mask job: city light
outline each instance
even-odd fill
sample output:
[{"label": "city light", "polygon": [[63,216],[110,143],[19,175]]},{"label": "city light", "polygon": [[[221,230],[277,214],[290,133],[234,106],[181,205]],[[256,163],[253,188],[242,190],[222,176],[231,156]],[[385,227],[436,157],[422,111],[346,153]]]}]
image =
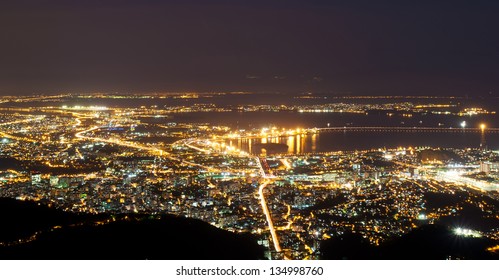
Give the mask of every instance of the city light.
[{"label": "city light", "polygon": [[[291,279],[380,278],[471,277],[488,279],[497,274],[490,264],[463,270],[467,264],[439,263],[443,276],[426,263],[402,264],[347,265],[323,260],[499,259],[499,104],[498,53],[499,1],[456,1],[438,5],[431,1],[340,1],[197,1],[64,1],[22,0],[0,6],[3,39],[0,46],[0,216],[3,226],[0,235],[0,257],[4,259],[178,259],[162,269],[138,269],[127,262],[124,266],[104,265],[118,280],[150,278],[184,279],[192,278]],[[47,278],[86,276],[85,271],[99,272],[92,263],[61,273],[66,263],[47,269]],[[13,279],[26,272],[40,272],[30,264],[21,264]],[[271,260],[264,264],[248,262],[232,266],[228,260]]]},{"label": "city light", "polygon": [[482,237],[482,235],[479,231],[469,229],[458,227],[454,229],[454,234],[461,236],[468,237],[478,238]]},{"label": "city light", "polygon": [[[230,120],[227,125],[208,120],[202,122],[182,122],[182,116],[189,113],[232,114],[228,107],[198,104],[191,106],[139,106],[111,107],[97,113],[93,107],[41,107],[24,109],[23,114],[8,110],[1,115],[0,133],[4,138],[0,143],[3,154],[24,162],[35,162],[43,167],[43,172],[36,170],[14,170],[0,171],[0,195],[21,200],[43,201],[69,212],[82,213],[120,213],[128,215],[135,213],[164,213],[198,219],[227,231],[256,233],[258,240],[274,259],[300,259],[317,258],[320,252],[319,243],[354,230],[375,246],[404,235],[424,224],[438,224],[441,218],[459,216],[466,204],[451,201],[444,207],[432,208],[428,193],[436,193],[447,198],[466,191],[466,202],[482,210],[485,216],[496,211],[496,207],[484,198],[499,190],[498,169],[493,152],[483,148],[448,148],[419,146],[414,141],[408,148],[385,139],[392,147],[345,149],[336,146],[339,134],[349,146],[366,139],[387,133],[412,133],[416,132],[449,133],[465,129],[468,124],[454,116],[461,127],[449,128],[440,125],[432,127],[392,126],[367,126],[350,122],[337,127],[321,120],[316,128],[274,124],[241,126],[241,119]],[[385,106],[371,104],[365,109],[388,110],[395,117],[417,116],[418,112],[409,111],[436,108],[392,103]],[[277,107],[238,105],[262,112],[286,109],[286,114],[298,113],[298,107],[282,104]],[[468,237],[494,237],[496,232],[481,232],[460,228],[453,231],[456,235]],[[359,111],[359,105],[344,104],[333,106],[348,117],[349,105]],[[464,133],[487,129],[484,123]],[[52,172],[58,170],[75,170],[68,174]],[[168,114],[177,114],[174,122],[168,118]],[[358,219],[375,215],[377,219]],[[322,145],[333,142],[333,148]],[[32,237],[20,241],[31,242]],[[498,131],[492,127],[486,131]],[[463,159],[457,163],[454,158]]]}]

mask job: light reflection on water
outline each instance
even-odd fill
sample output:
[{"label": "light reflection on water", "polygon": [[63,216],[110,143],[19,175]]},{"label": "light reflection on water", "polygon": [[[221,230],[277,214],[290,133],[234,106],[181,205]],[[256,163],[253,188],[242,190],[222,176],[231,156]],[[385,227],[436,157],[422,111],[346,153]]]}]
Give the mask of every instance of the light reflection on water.
[{"label": "light reflection on water", "polygon": [[488,149],[499,150],[499,133],[467,133],[445,132],[381,132],[371,131],[365,132],[340,131],[336,132],[324,132],[312,134],[302,134],[292,136],[237,139],[230,140],[226,143],[239,149],[254,154],[258,154],[262,151],[255,151],[254,144],[265,143],[278,143],[287,145],[287,153],[294,154],[348,150],[360,150],[378,148],[419,147],[468,148],[479,148],[483,141]]}]

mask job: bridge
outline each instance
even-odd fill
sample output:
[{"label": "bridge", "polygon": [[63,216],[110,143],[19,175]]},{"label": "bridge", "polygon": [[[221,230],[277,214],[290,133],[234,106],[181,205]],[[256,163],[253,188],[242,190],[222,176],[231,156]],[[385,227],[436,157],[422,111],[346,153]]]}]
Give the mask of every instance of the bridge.
[{"label": "bridge", "polygon": [[268,138],[285,137],[310,134],[320,132],[423,132],[468,133],[499,133],[499,128],[475,128],[471,127],[467,128],[453,127],[416,127],[384,126],[344,126],[342,127],[334,127],[306,128],[291,132],[287,131],[277,131],[276,133],[256,134],[248,133],[250,134],[235,135],[227,135],[218,138],[221,139],[253,139]]},{"label": "bridge", "polygon": [[374,127],[361,127],[345,126],[343,127],[330,127],[310,129],[312,130],[320,131],[338,131],[361,132],[369,131],[378,132],[445,132],[468,133],[478,133],[482,132],[489,133],[499,133],[499,128],[484,128],[486,129],[478,128],[463,128],[455,127],[457,128],[449,127],[387,127],[378,126]]}]

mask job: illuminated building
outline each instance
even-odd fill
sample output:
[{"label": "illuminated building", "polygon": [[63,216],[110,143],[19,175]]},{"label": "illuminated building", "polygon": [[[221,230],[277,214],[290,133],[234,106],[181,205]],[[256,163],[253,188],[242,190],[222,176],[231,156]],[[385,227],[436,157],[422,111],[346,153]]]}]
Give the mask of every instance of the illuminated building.
[{"label": "illuminated building", "polygon": [[42,179],[41,178],[41,173],[36,171],[32,171],[34,172],[31,172],[31,181],[32,185],[35,185],[40,184]]},{"label": "illuminated building", "polygon": [[486,174],[489,174],[490,173],[492,164],[489,162],[481,162],[480,165],[480,172],[482,172]]},{"label": "illuminated building", "polygon": [[58,186],[59,182],[59,177],[55,176],[51,176],[50,179],[50,185],[51,187],[55,187]]}]

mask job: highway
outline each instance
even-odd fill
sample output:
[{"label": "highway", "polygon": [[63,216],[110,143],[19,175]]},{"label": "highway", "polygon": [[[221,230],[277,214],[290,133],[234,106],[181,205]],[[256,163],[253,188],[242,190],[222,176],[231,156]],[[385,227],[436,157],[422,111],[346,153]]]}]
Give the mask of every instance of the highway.
[{"label": "highway", "polygon": [[86,136],[83,134],[102,128],[102,127],[95,126],[93,127],[76,133],[75,136],[77,138],[89,140],[96,142],[102,142],[136,149],[149,151],[154,154],[158,154],[167,158],[178,161],[185,164],[202,168],[209,171],[218,172],[221,170],[211,167],[202,165],[194,162],[186,161],[186,160],[171,156],[169,153],[161,149],[154,147],[143,145],[136,143],[128,142],[117,139],[108,139],[96,137],[92,137]]},{"label": "highway", "polygon": [[267,220],[267,221],[274,245],[274,247],[277,252],[281,252],[282,250],[279,244],[278,236],[274,227],[270,212],[267,205],[264,194],[263,192],[265,188],[271,181],[270,179],[266,179],[263,184],[262,183],[259,187],[259,193],[261,205]]},{"label": "highway", "polygon": [[39,116],[37,117],[26,119],[15,121],[10,122],[0,123],[0,126],[4,126],[13,124],[24,123],[33,121],[40,120],[45,118],[45,116]]},{"label": "highway", "polygon": [[[259,171],[260,176],[264,177],[265,178],[270,178],[266,174],[262,165],[259,158],[256,156],[252,156],[247,153],[239,151],[240,150],[228,150],[227,153],[236,156],[243,156],[251,158],[257,163]],[[213,153],[213,150],[208,150],[192,144],[199,142],[197,141],[206,141],[202,139],[184,139],[176,142],[176,143],[180,143],[185,146],[192,149],[206,154],[210,154]],[[245,170],[240,170],[232,168],[226,168],[226,169],[231,171],[232,172],[245,172]]]},{"label": "highway", "polygon": [[[31,139],[24,137],[20,137],[5,133],[0,131],[0,136],[7,138],[16,140],[20,141],[33,142],[31,143],[39,142],[41,141]],[[45,118],[45,116],[39,116],[37,117],[26,119],[15,121],[10,122],[0,123],[0,126],[13,125],[11,124],[25,123],[40,120]]]},{"label": "highway", "polygon": [[194,143],[198,140],[188,139],[184,139],[186,140],[181,140],[178,142],[183,142],[184,145],[190,148],[206,154],[210,154],[212,151],[200,148],[191,144]]}]

